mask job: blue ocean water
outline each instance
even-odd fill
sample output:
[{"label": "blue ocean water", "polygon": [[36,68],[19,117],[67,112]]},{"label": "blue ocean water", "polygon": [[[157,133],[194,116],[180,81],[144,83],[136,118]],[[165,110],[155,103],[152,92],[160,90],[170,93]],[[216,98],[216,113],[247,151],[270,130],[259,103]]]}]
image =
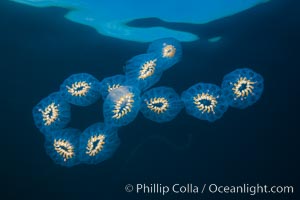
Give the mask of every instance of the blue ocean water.
[{"label": "blue ocean water", "polygon": [[[161,195],[140,195],[124,192],[125,184],[147,183],[180,184],[192,183],[196,184],[213,183],[230,185],[249,184],[293,185],[298,188],[299,151],[298,118],[297,106],[299,90],[297,80],[299,61],[297,54],[299,46],[300,18],[295,1],[274,1],[269,4],[262,5],[234,16],[222,19],[203,25],[170,24],[153,19],[139,20],[131,24],[142,27],[158,24],[188,31],[208,39],[222,35],[222,39],[212,44],[205,39],[190,43],[183,43],[183,60],[165,73],[157,85],[173,87],[179,93],[197,82],[206,82],[220,85],[224,75],[237,68],[249,67],[263,75],[265,80],[265,89],[261,99],[254,105],[245,110],[229,109],[220,120],[210,123],[194,119],[183,112],[173,121],[163,124],[157,124],[146,119],[140,114],[134,122],[119,130],[122,143],[114,157],[96,166],[82,165],[71,168],[66,168],[55,165],[45,153],[43,137],[34,126],[31,114],[32,107],[42,98],[50,93],[59,89],[59,85],[71,74],[84,72],[89,73],[101,80],[106,77],[122,73],[125,62],[135,55],[145,53],[148,44],[131,42],[102,36],[91,28],[68,21],[63,18],[67,10],[56,8],[35,8],[4,1],[0,3],[0,52],[1,81],[4,85],[1,101],[2,109],[2,131],[1,145],[3,149],[2,170],[5,174],[2,194],[5,199],[129,199],[161,199]],[[72,107],[72,119],[71,126],[82,130],[95,122],[103,121],[102,110],[103,100],[87,108]],[[246,196],[202,194],[204,195],[183,194],[178,196],[167,195],[166,199],[218,199],[251,198]],[[261,195],[256,199],[297,199],[291,195]]]}]

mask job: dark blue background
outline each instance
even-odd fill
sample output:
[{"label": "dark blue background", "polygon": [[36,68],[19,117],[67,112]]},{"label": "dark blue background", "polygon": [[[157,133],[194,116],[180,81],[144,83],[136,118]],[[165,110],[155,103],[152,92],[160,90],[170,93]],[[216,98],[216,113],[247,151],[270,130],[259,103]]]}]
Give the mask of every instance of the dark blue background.
[{"label": "dark blue background", "polygon": [[[4,1],[0,2],[0,40],[1,94],[1,140],[2,153],[1,170],[4,174],[1,199],[113,199],[159,199],[161,195],[143,195],[129,194],[124,191],[125,184],[130,183],[193,184],[198,185],[213,183],[227,185],[253,184],[282,185],[292,185],[299,190],[299,136],[298,119],[299,71],[300,19],[299,6],[293,1],[274,1],[234,16],[226,18],[204,25],[167,24],[156,20],[136,21],[132,25],[146,26],[155,23],[192,31],[202,38],[196,42],[183,44],[184,56],[181,62],[165,73],[159,84],[173,87],[180,93],[193,84],[201,82],[220,84],[225,74],[239,67],[249,67],[262,74],[265,79],[265,91],[259,102],[246,110],[229,109],[222,119],[212,123],[196,120],[182,112],[173,122],[158,124],[147,120],[140,115],[133,123],[119,130],[122,143],[114,158],[95,166],[82,165],[71,168],[66,168],[55,165],[45,153],[43,145],[44,141],[43,137],[34,126],[31,114],[32,107],[42,98],[57,90],[64,79],[74,73],[85,72],[93,74],[100,80],[105,77],[121,73],[123,64],[133,56],[145,52],[148,44],[124,41],[99,35],[91,28],[70,22],[63,18],[66,10],[55,8],[35,8]],[[82,129],[95,122],[102,120],[101,102],[87,108],[73,108],[71,126]],[[168,196],[164,198],[182,199],[296,199],[296,195],[259,195],[255,197],[244,195],[186,195]],[[219,43],[209,43],[206,39],[220,35],[224,38]]]}]

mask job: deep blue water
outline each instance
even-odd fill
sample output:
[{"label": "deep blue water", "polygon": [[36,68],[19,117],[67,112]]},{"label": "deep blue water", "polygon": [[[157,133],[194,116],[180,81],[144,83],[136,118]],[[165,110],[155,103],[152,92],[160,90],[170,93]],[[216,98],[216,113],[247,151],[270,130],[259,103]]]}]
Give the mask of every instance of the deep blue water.
[{"label": "deep blue water", "polygon": [[[196,120],[182,112],[174,121],[163,124],[157,124],[139,116],[133,123],[119,130],[122,143],[114,157],[96,166],[81,165],[71,168],[66,168],[55,165],[45,153],[43,145],[44,141],[43,137],[34,126],[31,114],[32,107],[42,98],[57,90],[64,79],[73,73],[86,72],[94,75],[100,80],[108,76],[122,73],[122,67],[126,61],[135,55],[146,52],[147,44],[124,41],[99,35],[91,28],[70,22],[62,18],[66,10],[54,8],[39,9],[9,2],[0,1],[0,60],[2,89],[1,108],[2,130],[1,147],[3,147],[2,170],[5,174],[1,188],[4,199],[144,199],[160,199],[160,195],[146,195],[129,194],[124,191],[124,186],[129,183],[194,184],[214,183],[226,185],[252,184],[285,185],[292,185],[299,190],[299,130],[298,126],[299,78],[300,13],[295,1],[275,1],[262,5],[237,15],[204,25],[165,24],[191,30],[204,39],[193,43],[183,43],[183,60],[165,73],[158,85],[172,86],[179,93],[197,82],[206,82],[220,84],[225,74],[239,67],[249,67],[263,75],[265,80],[265,90],[261,99],[253,106],[245,110],[229,109],[221,119],[213,123]],[[103,101],[89,107],[72,109],[72,118],[71,126],[82,129],[102,119],[101,106]],[[254,198],[246,195],[201,195],[185,194],[173,196],[169,194],[166,199],[296,199],[296,195],[259,195]],[[219,35],[224,36],[221,41],[213,44],[206,42],[208,38]],[[155,20],[137,21],[133,24],[143,26],[151,25]]]}]

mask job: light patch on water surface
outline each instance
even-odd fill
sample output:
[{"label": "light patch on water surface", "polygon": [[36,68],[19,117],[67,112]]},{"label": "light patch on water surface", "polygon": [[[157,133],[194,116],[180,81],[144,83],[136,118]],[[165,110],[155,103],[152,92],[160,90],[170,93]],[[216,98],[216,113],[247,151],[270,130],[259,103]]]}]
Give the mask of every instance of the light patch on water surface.
[{"label": "light patch on water surface", "polygon": [[[167,37],[172,37],[184,42],[194,41],[198,39],[198,36],[192,33],[170,29],[165,27],[131,27],[126,24],[134,20],[149,18],[157,18],[165,22],[176,23],[199,24],[203,24],[228,16],[241,12],[262,3],[268,2],[270,0],[180,0],[176,1],[168,0],[161,1],[161,0],[144,1],[136,0],[114,0],[116,1],[108,0],[10,0],[12,1],[38,7],[48,7],[52,6],[65,8],[69,10],[68,14],[65,17],[70,20],[79,23],[90,26],[96,29],[100,34],[120,39],[141,42],[151,42],[154,40]],[[209,42],[216,42],[220,38],[213,38]]]}]

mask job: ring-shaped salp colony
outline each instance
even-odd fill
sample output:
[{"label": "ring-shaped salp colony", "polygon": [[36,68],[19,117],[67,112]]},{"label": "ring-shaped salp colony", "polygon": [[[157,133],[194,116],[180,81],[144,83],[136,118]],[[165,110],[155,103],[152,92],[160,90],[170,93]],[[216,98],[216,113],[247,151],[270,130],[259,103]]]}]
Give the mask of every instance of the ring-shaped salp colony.
[{"label": "ring-shaped salp colony", "polygon": [[242,69],[237,69],[224,76],[222,84],[222,89],[225,96],[228,102],[229,106],[236,108],[243,109],[248,107],[252,105],[259,100],[262,94],[264,87],[264,82],[263,77],[259,74],[250,69],[246,68],[240,68]]},{"label": "ring-shaped salp colony", "polygon": [[186,110],[187,114],[188,114],[202,120],[206,120],[212,122],[222,117],[227,110],[228,106],[227,100],[223,97],[222,90],[217,85],[204,83],[199,83],[190,87],[190,88],[183,92],[181,98],[185,105]]},{"label": "ring-shaped salp colony", "polygon": [[81,133],[81,131],[76,129],[70,128],[65,128],[67,129],[62,129],[54,131],[49,135],[46,138],[45,144],[45,148],[47,153],[55,163],[68,167],[71,167],[80,163],[79,156],[79,137]]},{"label": "ring-shaped salp colony", "polygon": [[166,70],[170,68],[181,60],[182,56],[182,47],[179,41],[173,38],[163,38],[165,39],[160,39],[156,40],[150,44],[148,48],[147,53],[154,53],[158,55],[157,58],[157,62],[160,66],[163,71]]},{"label": "ring-shaped salp colony", "polygon": [[100,83],[96,78],[89,74],[85,73],[80,73],[78,74],[74,74],[69,77],[62,83],[60,87],[60,91],[65,100],[71,104],[79,106],[87,106],[92,104],[96,102],[100,97]]},{"label": "ring-shaped salp colony", "polygon": [[141,100],[141,107],[140,111],[146,118],[159,123],[167,122],[173,120],[183,108],[183,103],[180,98],[180,97],[175,91],[175,90],[169,87],[156,87],[158,88],[153,88],[147,91],[142,95]]},{"label": "ring-shaped salp colony", "polygon": [[[184,107],[189,115],[199,119],[212,122],[222,117],[229,105],[236,108],[245,108],[255,103],[262,95],[264,85],[262,76],[247,68],[235,70],[224,77],[221,88],[214,84],[202,83],[195,84],[183,92],[181,98],[171,87],[158,87],[145,91],[159,81],[164,70],[168,69],[181,59],[182,51],[180,43],[171,37],[154,41],[149,46],[147,54],[138,55],[129,60],[124,68],[126,75],[117,75],[106,78],[101,82],[91,75],[86,73],[74,74],[67,78],[60,87],[60,91],[51,94],[42,100],[32,110],[35,125],[45,136],[46,140],[45,144],[46,152],[54,162],[63,166],[71,167],[80,163],[95,164],[102,162],[111,157],[120,145],[120,141],[117,132],[117,128],[128,124],[136,118],[139,111],[148,119],[159,123],[168,122],[174,119]],[[71,120],[70,105],[87,106],[98,100],[102,96],[104,101],[103,106],[104,123],[97,123],[90,126],[81,133],[78,129],[65,128]]]},{"label": "ring-shaped salp colony", "polygon": [[71,117],[70,106],[58,92],[55,92],[43,99],[34,107],[32,112],[35,125],[42,133],[46,135],[51,134],[51,131],[60,129],[65,128],[70,121]]},{"label": "ring-shaped salp colony", "polygon": [[156,54],[150,54],[152,53],[148,54],[142,54],[134,57],[128,61],[124,67],[124,69],[126,77],[126,84],[129,85],[134,85],[140,89],[141,91],[145,91],[146,90],[155,84],[159,81],[162,75],[162,73],[161,66],[157,62],[157,58]]},{"label": "ring-shaped salp colony", "polygon": [[120,145],[120,141],[117,133],[117,129],[116,128],[108,127],[103,123],[96,123],[84,130],[79,139],[80,141],[79,153],[80,157],[80,161],[83,163],[90,164],[97,164],[106,160],[112,156],[119,146]]},{"label": "ring-shaped salp colony", "polygon": [[111,126],[116,127],[124,126],[128,124],[133,121],[136,117],[140,108],[140,92],[136,87],[128,86],[124,86],[111,91],[105,100],[103,105],[104,119],[105,123]]}]

